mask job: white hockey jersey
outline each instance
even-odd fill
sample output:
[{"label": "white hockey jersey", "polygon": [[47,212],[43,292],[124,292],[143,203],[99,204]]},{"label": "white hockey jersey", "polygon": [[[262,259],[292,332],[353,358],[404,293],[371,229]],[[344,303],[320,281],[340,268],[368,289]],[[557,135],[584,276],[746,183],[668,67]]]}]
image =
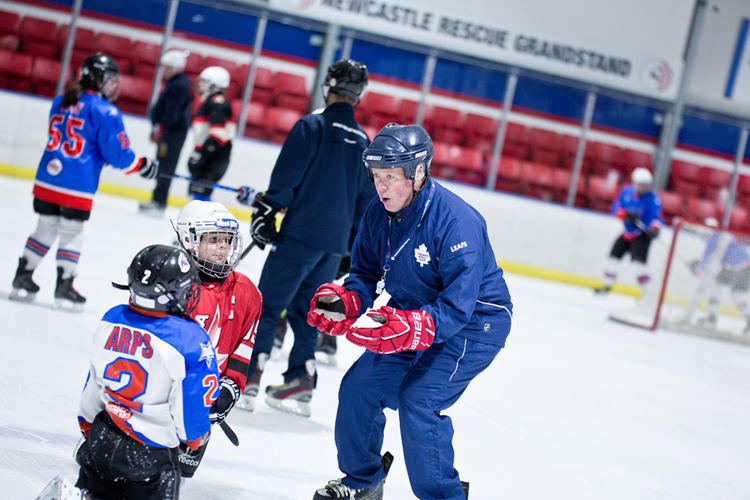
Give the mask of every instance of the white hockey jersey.
[{"label": "white hockey jersey", "polygon": [[219,393],[219,376],[214,348],[207,334],[197,323],[175,316],[156,313],[150,317],[131,309],[128,305],[120,305],[109,310],[104,316],[94,336],[90,356],[89,372],[81,397],[79,411],[79,424],[86,435],[95,417],[100,411],[105,410],[118,427],[135,440],[153,447],[176,447],[180,441],[190,442],[201,438],[210,428],[209,409]]}]

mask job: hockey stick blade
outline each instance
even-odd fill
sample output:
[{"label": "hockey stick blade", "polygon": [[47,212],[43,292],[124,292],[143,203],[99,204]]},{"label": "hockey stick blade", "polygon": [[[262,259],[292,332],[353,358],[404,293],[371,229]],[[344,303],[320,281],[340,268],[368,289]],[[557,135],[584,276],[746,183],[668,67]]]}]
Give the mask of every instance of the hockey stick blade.
[{"label": "hockey stick blade", "polygon": [[239,440],[236,434],[226,422],[225,420],[220,423],[220,427],[224,433],[230,441],[234,446],[239,446]]},{"label": "hockey stick blade", "polygon": [[233,192],[237,192],[238,188],[228,186],[217,183],[213,184],[205,183],[195,180],[191,177],[177,174],[168,175],[164,174],[165,175],[160,174],[159,177],[166,178],[174,178],[184,180],[192,183],[198,186],[211,189],[215,189],[216,188],[226,190]]}]

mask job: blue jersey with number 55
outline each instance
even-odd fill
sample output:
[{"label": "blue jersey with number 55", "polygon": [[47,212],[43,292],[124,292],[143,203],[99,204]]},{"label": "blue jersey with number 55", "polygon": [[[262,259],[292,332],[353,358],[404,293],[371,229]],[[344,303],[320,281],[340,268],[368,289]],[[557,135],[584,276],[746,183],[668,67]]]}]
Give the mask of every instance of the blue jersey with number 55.
[{"label": "blue jersey with number 55", "polygon": [[127,305],[120,305],[109,310],[102,319],[94,337],[90,353],[89,373],[81,396],[78,419],[82,430],[86,435],[98,412],[106,411],[116,425],[130,437],[146,445],[157,447],[176,447],[180,441],[190,442],[198,439],[210,430],[209,410],[219,392],[219,373],[214,349],[206,331],[193,321],[161,313],[142,314]]},{"label": "blue jersey with number 55", "polygon": [[120,111],[112,104],[93,92],[84,91],[76,105],[61,109],[62,96],[57,96],[53,101],[49,116],[47,145],[38,166],[33,193],[35,197],[51,203],[82,210],[91,210],[93,198],[98,188],[101,171],[106,162],[131,174],[138,169],[138,158],[132,150],[123,123]]}]

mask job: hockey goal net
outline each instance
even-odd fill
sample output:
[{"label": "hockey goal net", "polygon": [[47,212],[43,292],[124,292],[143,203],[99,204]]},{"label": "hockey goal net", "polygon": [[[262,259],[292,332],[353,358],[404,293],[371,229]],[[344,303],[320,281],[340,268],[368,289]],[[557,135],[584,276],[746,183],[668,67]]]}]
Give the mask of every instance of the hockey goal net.
[{"label": "hockey goal net", "polygon": [[666,258],[655,270],[651,289],[632,310],[610,314],[611,319],[653,330],[659,328],[750,344],[750,234],[696,223],[682,221],[676,225]]}]

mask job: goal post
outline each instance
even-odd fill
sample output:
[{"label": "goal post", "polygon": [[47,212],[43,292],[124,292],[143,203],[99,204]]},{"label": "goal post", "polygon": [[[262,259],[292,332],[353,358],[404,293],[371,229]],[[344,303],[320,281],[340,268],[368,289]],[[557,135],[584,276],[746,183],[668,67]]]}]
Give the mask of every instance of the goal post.
[{"label": "goal post", "polygon": [[666,258],[652,266],[652,285],[633,308],[611,313],[609,319],[650,330],[663,329],[734,341],[750,345],[750,254],[750,233],[720,228],[694,222],[680,221],[674,228],[673,235]]}]

